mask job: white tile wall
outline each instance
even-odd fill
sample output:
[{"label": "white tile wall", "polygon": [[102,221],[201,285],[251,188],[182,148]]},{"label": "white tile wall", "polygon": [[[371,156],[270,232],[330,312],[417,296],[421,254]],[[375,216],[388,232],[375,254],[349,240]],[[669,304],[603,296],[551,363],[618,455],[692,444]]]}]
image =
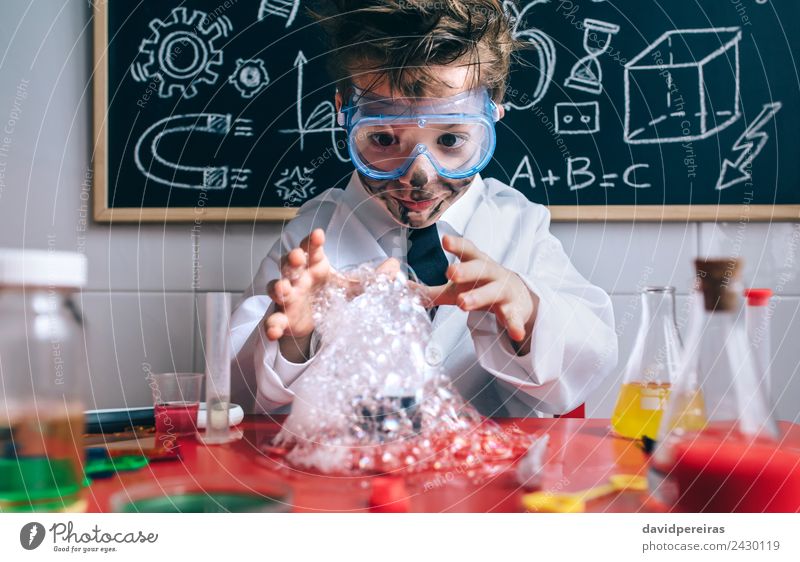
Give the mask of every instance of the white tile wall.
[{"label": "white tile wall", "polygon": [[643,286],[650,284],[661,285],[674,285],[679,292],[688,292],[693,274],[691,261],[697,250],[697,224],[619,223],[554,223],[550,229],[561,240],[565,250],[578,270],[586,277],[610,293],[633,293]]},{"label": "white tile wall", "polygon": [[[90,285],[82,300],[91,348],[91,372],[97,407],[146,405],[151,400],[142,364],[149,363],[154,371],[203,369],[202,355],[195,348],[200,326],[193,299],[208,290],[242,291],[249,284],[261,260],[279,234],[279,224],[201,225],[194,238],[193,225],[99,225],[85,221],[90,205],[91,104],[91,29],[88,25],[88,4],[83,0],[4,3],[0,26],[0,121],[4,121],[12,105],[15,91],[23,78],[29,81],[28,94],[13,133],[10,159],[0,197],[0,246],[48,247],[87,252],[90,264]],[[745,259],[746,284],[770,286],[782,295],[773,319],[773,379],[779,418],[796,420],[800,411],[800,346],[796,345],[800,331],[800,224],[708,224],[553,224],[553,229],[580,272],[612,294],[624,361],[635,334],[638,309],[637,290],[645,284],[672,284],[685,295],[692,280],[692,259],[699,251],[737,253]],[[615,402],[621,367],[588,400],[589,414],[608,418]]]},{"label": "white tile wall", "polygon": [[150,293],[86,292],[80,298],[80,306],[83,312],[89,356],[89,366],[91,386],[90,405],[95,408],[147,406],[152,404],[151,392],[146,379],[147,373],[193,371],[193,295],[189,293]]},{"label": "white tile wall", "polygon": [[192,291],[196,260],[191,232],[191,224],[144,224],[140,225],[122,224],[93,224],[86,234],[86,253],[90,256],[88,289],[102,291]]},{"label": "white tile wall", "polygon": [[200,245],[198,265],[198,290],[209,291],[241,292],[251,284],[261,262],[277,239],[281,228],[281,223],[269,224],[230,224],[226,225],[210,223],[198,226]]}]

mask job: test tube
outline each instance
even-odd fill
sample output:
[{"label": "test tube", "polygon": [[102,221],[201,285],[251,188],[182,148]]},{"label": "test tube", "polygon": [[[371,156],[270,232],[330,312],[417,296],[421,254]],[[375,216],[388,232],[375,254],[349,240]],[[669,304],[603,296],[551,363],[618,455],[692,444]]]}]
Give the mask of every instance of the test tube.
[{"label": "test tube", "polygon": [[222,444],[230,441],[234,438],[229,430],[230,376],[231,349],[230,334],[231,300],[230,293],[213,292],[206,295],[205,356],[206,370],[206,410],[207,416],[206,431],[201,440],[207,444]]},{"label": "test tube", "polygon": [[745,317],[746,328],[752,352],[755,359],[755,365],[761,380],[762,387],[766,396],[771,398],[771,388],[770,365],[771,357],[770,322],[771,312],[769,304],[773,291],[768,288],[751,288],[744,291],[747,302]]}]

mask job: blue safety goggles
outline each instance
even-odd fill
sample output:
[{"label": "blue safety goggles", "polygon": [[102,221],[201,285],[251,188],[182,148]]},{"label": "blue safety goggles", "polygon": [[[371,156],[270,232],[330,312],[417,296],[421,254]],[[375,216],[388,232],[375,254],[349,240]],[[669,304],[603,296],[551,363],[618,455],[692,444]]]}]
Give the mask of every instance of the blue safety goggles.
[{"label": "blue safety goggles", "polygon": [[348,132],[348,149],[352,162],[360,172],[371,178],[381,180],[396,179],[404,175],[419,155],[426,157],[441,176],[453,179],[460,179],[475,175],[486,166],[491,159],[496,145],[495,123],[499,118],[499,109],[492,100],[486,88],[477,88],[446,98],[384,98],[372,97],[356,90],[348,103],[343,106],[337,117],[338,123]]}]

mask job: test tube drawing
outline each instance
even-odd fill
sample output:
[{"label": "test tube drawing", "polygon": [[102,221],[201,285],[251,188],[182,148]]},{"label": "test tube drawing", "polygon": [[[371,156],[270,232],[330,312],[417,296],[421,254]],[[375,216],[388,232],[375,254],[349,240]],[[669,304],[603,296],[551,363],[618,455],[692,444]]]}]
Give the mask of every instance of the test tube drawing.
[{"label": "test tube drawing", "polygon": [[202,439],[205,444],[222,444],[234,439],[229,429],[230,377],[231,345],[230,334],[231,299],[230,293],[212,292],[206,295],[205,356],[207,425],[205,434]]}]

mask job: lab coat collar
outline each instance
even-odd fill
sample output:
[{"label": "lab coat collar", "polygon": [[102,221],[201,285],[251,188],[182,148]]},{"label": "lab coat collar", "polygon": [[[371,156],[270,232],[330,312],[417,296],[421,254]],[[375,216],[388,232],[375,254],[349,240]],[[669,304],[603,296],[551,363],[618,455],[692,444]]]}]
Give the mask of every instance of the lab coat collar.
[{"label": "lab coat collar", "polygon": [[459,236],[463,237],[465,233],[468,223],[473,216],[482,198],[485,191],[485,186],[480,174],[476,174],[476,176],[468,187],[466,193],[462,196],[443,213],[439,220],[449,225]]},{"label": "lab coat collar", "polygon": [[[355,169],[345,190],[345,200],[348,206],[370,233],[375,240],[380,240],[384,235],[400,226],[389,214],[365,189]],[[445,222],[459,236],[463,236],[469,221],[476,209],[485,190],[485,186],[480,174],[477,174],[467,189],[466,193],[442,214],[438,222]]]}]

